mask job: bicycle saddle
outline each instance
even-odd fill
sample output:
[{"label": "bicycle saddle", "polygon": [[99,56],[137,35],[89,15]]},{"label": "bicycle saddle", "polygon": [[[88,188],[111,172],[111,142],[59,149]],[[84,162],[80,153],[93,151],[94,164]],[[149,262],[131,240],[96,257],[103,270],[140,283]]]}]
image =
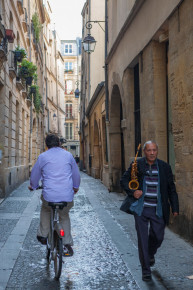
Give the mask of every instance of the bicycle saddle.
[{"label": "bicycle saddle", "polygon": [[62,209],[67,206],[67,202],[48,202],[48,205],[52,207],[53,208],[59,207],[57,208]]}]

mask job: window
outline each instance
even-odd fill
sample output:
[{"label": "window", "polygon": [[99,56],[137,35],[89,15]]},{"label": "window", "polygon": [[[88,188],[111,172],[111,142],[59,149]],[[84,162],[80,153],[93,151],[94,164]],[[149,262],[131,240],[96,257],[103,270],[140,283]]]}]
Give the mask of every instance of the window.
[{"label": "window", "polygon": [[71,62],[65,62],[65,71],[73,70],[73,63]]},{"label": "window", "polygon": [[66,123],[65,134],[66,132],[66,139],[71,140],[73,139],[73,123]]},{"label": "window", "polygon": [[72,44],[65,44],[65,53],[66,53],[69,54],[67,53],[71,54],[72,52]]},{"label": "window", "polygon": [[72,118],[72,103],[66,103],[66,118]]},{"label": "window", "polygon": [[73,84],[72,80],[66,80],[65,83],[65,93],[67,94],[71,94],[71,91],[73,94],[73,90],[72,86]]}]

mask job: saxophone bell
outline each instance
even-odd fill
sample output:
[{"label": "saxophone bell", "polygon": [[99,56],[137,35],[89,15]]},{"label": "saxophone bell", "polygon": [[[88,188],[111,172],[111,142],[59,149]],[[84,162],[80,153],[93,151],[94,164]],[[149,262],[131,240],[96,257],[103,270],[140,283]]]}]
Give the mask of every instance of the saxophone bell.
[{"label": "saxophone bell", "polygon": [[129,183],[129,188],[132,190],[137,190],[139,187],[139,182],[136,180],[131,180]]},{"label": "saxophone bell", "polygon": [[133,190],[137,190],[139,188],[138,175],[137,177],[138,172],[137,167],[137,158],[141,145],[140,143],[138,146],[137,152],[135,157],[134,162],[132,165],[131,174],[131,179],[128,185],[129,189]]}]

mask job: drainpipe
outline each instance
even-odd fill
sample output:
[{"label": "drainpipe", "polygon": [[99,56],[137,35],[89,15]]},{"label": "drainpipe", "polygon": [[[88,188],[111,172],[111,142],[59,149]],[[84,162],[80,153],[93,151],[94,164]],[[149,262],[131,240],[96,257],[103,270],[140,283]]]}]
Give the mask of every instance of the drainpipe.
[{"label": "drainpipe", "polygon": [[105,101],[106,111],[106,121],[109,121],[109,99],[108,82],[108,64],[106,62],[107,54],[107,50],[108,34],[108,17],[107,4],[107,0],[105,0],[105,93],[106,97]]},{"label": "drainpipe", "polygon": [[[33,102],[33,97],[32,95],[32,100],[30,108],[30,126],[29,143],[29,172],[31,171],[32,163],[32,139],[33,123],[33,107],[32,109],[33,105],[32,106]],[[29,48],[29,60],[31,63],[31,15],[30,4],[30,0],[28,0],[28,5],[29,21],[29,45],[30,43]]]},{"label": "drainpipe", "polygon": [[[88,54],[88,103],[89,103],[91,96],[90,97],[91,88],[90,79],[91,81],[90,74],[90,54]],[[89,0],[89,22],[91,19],[91,0]],[[90,33],[90,27],[89,29],[89,35]]]},{"label": "drainpipe", "polygon": [[105,101],[106,119],[106,162],[110,161],[109,160],[109,155],[108,157],[109,151],[109,145],[108,147],[109,141],[109,99],[108,82],[108,65],[106,62],[107,55],[107,51],[108,33],[108,11],[107,0],[105,0]]},{"label": "drainpipe", "polygon": [[57,54],[56,39],[56,31],[54,28],[54,35],[55,43],[54,41],[55,55],[55,69],[56,85],[56,92],[57,108],[57,120],[58,132],[58,136],[60,132],[59,119],[59,107],[58,92],[58,80],[57,65]]}]

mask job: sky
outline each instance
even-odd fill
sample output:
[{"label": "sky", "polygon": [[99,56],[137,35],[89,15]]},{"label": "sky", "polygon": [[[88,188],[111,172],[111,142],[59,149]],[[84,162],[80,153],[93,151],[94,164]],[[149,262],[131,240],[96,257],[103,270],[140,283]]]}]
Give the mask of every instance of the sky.
[{"label": "sky", "polygon": [[82,35],[82,17],[81,15],[82,9],[86,0],[48,0],[50,4],[52,11],[52,22],[55,23],[55,28],[60,40],[65,40],[70,39],[68,40],[76,39],[76,37],[81,37]]}]

